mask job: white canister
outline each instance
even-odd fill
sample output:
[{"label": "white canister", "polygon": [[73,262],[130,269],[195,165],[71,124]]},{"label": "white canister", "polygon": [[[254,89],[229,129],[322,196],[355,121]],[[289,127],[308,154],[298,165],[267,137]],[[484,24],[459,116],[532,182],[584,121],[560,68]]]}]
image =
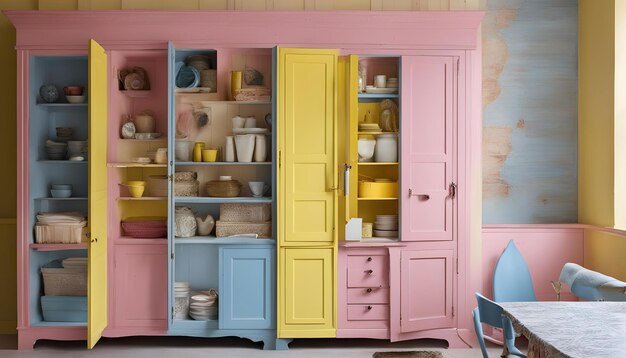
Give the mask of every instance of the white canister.
[{"label": "white canister", "polygon": [[191,161],[191,145],[193,142],[186,140],[176,140],[175,143],[175,156],[176,160],[185,161]]},{"label": "white canister", "polygon": [[244,128],[244,127],[246,120],[244,117],[238,116],[236,116],[232,118],[232,128]]},{"label": "white canister", "polygon": [[375,162],[397,162],[398,158],[397,152],[398,152],[397,138],[397,134],[381,134],[377,136],[375,149],[375,153],[374,158]]},{"label": "white canister", "polygon": [[155,155],[155,163],[160,164],[166,164],[168,159],[167,148],[158,148]]},{"label": "white canister", "polygon": [[252,162],[253,158],[255,139],[255,135],[250,134],[246,135],[235,135],[235,144],[237,153],[237,157],[239,162]]},{"label": "white canister", "polygon": [[266,136],[264,135],[256,135],[255,144],[254,157],[254,161],[257,162],[263,162],[265,161],[267,157],[267,153]]},{"label": "white canister", "polygon": [[235,150],[234,137],[232,136],[226,136],[224,151],[225,151],[224,158],[225,156],[224,160],[227,162],[235,162]]},{"label": "white canister", "polygon": [[245,128],[256,128],[256,118],[254,117],[247,117],[245,120],[245,125],[244,123]]}]

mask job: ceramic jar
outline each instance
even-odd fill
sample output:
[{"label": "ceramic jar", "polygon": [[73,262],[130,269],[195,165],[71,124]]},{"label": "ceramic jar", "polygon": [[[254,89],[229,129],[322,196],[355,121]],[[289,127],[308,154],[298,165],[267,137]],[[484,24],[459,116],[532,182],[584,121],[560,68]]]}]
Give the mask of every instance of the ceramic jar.
[{"label": "ceramic jar", "polygon": [[263,162],[266,160],[267,156],[267,151],[266,136],[264,135],[256,135],[255,143],[254,158],[255,162]]},{"label": "ceramic jar", "polygon": [[134,122],[137,133],[154,133],[156,129],[155,119],[151,113],[147,111],[145,111],[133,117],[133,122]]},{"label": "ceramic jar", "polygon": [[191,152],[190,147],[191,141],[183,140],[176,140],[175,145],[175,157],[177,160],[184,161],[190,161],[190,156]]},{"label": "ceramic jar", "polygon": [[237,153],[237,157],[239,162],[252,162],[254,150],[255,140],[255,135],[249,134],[245,135],[235,135],[235,144]]},{"label": "ceramic jar", "polygon": [[197,227],[197,222],[192,210],[188,207],[175,207],[175,237],[190,237],[195,236]]},{"label": "ceramic jar", "polygon": [[227,162],[234,162],[235,160],[235,150],[234,137],[232,136],[226,136],[225,143],[225,149],[224,160]]},{"label": "ceramic jar", "polygon": [[202,160],[202,152],[205,148],[205,143],[200,142],[196,142],[194,145],[193,152],[193,161],[196,162],[201,162]]},{"label": "ceramic jar", "polygon": [[167,150],[167,148],[158,148],[155,155],[155,163],[160,164],[166,164],[168,159]]},{"label": "ceramic jar", "polygon": [[397,134],[381,134],[377,136],[376,143],[376,149],[374,154],[374,158],[375,162],[397,162],[398,158],[397,151],[398,151],[397,138]]}]

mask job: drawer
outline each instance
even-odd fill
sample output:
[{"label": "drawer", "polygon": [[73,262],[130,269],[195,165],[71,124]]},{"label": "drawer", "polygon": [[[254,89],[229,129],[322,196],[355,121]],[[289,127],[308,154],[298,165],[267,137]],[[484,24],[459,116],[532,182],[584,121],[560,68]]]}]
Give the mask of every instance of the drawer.
[{"label": "drawer", "polygon": [[357,304],[361,303],[370,304],[385,304],[389,303],[389,289],[387,288],[371,287],[373,288],[348,288],[347,299],[347,304]]},{"label": "drawer", "polygon": [[384,255],[350,255],[348,258],[348,287],[363,287],[367,288],[372,287],[388,287],[388,256]]},{"label": "drawer", "polygon": [[348,321],[382,321],[389,320],[389,305],[359,304],[357,305],[348,305]]}]

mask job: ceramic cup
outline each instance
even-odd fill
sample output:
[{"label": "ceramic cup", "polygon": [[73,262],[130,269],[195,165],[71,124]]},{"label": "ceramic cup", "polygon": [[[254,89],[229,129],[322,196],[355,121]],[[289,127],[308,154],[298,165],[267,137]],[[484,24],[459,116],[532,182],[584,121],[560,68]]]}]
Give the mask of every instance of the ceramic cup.
[{"label": "ceramic cup", "polygon": [[232,127],[235,128],[243,128],[245,124],[246,120],[246,118],[238,116],[236,116],[232,118]]},{"label": "ceramic cup", "polygon": [[386,86],[386,82],[387,78],[386,75],[376,75],[375,78],[375,87],[378,88],[385,88]]},{"label": "ceramic cup", "polygon": [[217,157],[217,152],[219,151],[212,149],[206,149],[202,151],[202,158],[204,162],[215,162]]},{"label": "ceramic cup", "polygon": [[256,118],[254,117],[247,117],[245,120],[245,128],[256,128]]},{"label": "ceramic cup", "polygon": [[265,192],[269,189],[269,186],[267,185],[263,182],[251,181],[252,182],[248,182],[248,184],[252,193],[253,197],[262,197]]}]

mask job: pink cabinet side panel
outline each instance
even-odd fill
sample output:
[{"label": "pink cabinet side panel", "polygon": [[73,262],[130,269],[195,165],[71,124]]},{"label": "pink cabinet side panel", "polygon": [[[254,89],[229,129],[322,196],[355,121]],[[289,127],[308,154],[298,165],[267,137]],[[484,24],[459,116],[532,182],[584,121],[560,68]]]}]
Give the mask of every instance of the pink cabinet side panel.
[{"label": "pink cabinet side panel", "polygon": [[[493,275],[496,263],[509,241],[513,240],[527,262],[531,275],[536,296],[538,300],[556,300],[556,295],[551,284],[552,280],[558,281],[561,269],[565,263],[572,262],[583,266],[584,229],[575,227],[578,225],[564,225],[542,226],[538,225],[498,226],[483,227],[482,272],[483,281],[482,288],[482,293],[488,297],[493,297]],[[569,288],[564,286],[561,295],[562,300],[575,300],[576,298],[569,293]]]}]

